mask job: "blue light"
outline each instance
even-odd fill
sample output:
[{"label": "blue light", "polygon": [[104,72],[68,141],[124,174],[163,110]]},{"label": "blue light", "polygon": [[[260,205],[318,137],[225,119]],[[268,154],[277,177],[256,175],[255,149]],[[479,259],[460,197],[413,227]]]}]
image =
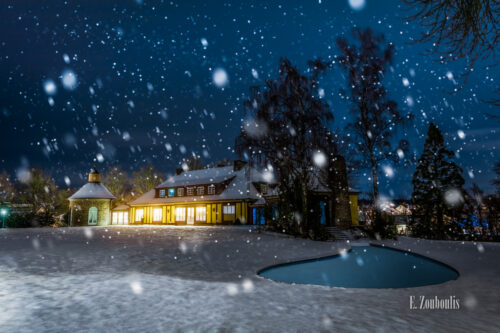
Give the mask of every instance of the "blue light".
[{"label": "blue light", "polygon": [[175,196],[175,190],[174,188],[170,188],[169,190],[168,188],[168,196],[171,197]]}]

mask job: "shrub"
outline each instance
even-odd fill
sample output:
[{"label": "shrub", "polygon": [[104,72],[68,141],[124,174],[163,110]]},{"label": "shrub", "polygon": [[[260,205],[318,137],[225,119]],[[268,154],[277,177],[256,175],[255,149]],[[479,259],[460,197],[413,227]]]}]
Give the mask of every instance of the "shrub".
[{"label": "shrub", "polygon": [[12,214],[7,217],[5,221],[6,227],[11,228],[27,228],[31,227],[36,226],[36,218],[34,214],[28,213],[26,214]]}]

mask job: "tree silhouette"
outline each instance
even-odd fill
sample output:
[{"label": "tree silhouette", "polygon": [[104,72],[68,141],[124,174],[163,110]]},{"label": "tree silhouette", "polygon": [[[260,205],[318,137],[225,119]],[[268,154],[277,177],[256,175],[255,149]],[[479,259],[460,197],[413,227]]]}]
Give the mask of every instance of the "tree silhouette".
[{"label": "tree silhouette", "polygon": [[103,183],[113,195],[115,195],[118,200],[115,204],[121,204],[126,202],[131,199],[131,192],[132,188],[131,181],[126,171],[125,171],[119,166],[114,166],[110,168],[105,174],[102,181]]},{"label": "tree silhouette", "polygon": [[319,218],[312,216],[320,212],[314,206],[310,186],[313,179],[318,176],[313,163],[313,154],[323,154],[327,165],[335,148],[328,126],[334,119],[329,107],[318,95],[317,79],[319,74],[327,68],[320,61],[312,62],[308,75],[304,75],[286,59],[282,58],[279,65],[279,76],[276,80],[268,79],[264,87],[251,87],[249,99],[244,103],[245,117],[240,134],[236,140],[236,152],[247,158],[252,164],[262,166],[275,173],[279,180],[279,201],[278,206],[280,227],[290,233],[305,235],[319,226]]},{"label": "tree silhouette", "polygon": [[[353,34],[359,45],[355,43],[350,44],[346,38],[337,38],[337,45],[342,54],[338,59],[340,66],[348,73],[347,84],[350,93],[352,122],[348,126],[346,130],[352,135],[360,166],[371,169],[374,199],[377,200],[379,196],[378,181],[378,169],[381,162],[389,160],[398,163],[398,156],[408,150],[408,141],[400,140],[398,146],[394,149],[392,142],[398,128],[410,122],[412,118],[411,114],[405,115],[398,107],[396,102],[390,99],[382,82],[387,70],[387,66],[392,63],[394,48],[392,44],[383,45],[385,41],[383,35],[374,34],[371,29],[354,29]],[[342,94],[347,95],[343,89]]]},{"label": "tree silhouette", "polygon": [[465,191],[463,190],[464,180],[461,174],[463,170],[453,162],[454,153],[446,148],[441,132],[434,123],[430,123],[427,138],[424,145],[424,150],[418,162],[412,181],[414,189],[412,195],[412,201],[415,207],[412,215],[412,230],[416,235],[431,238],[443,239],[446,233],[453,234],[454,230],[446,230],[444,225],[445,217],[451,218],[455,218],[455,223],[464,204]]},{"label": "tree silhouette", "polygon": [[[500,40],[499,18],[500,10],[500,2],[496,0],[464,0],[460,1],[438,0],[402,0],[413,9],[417,11],[407,19],[419,23],[425,30],[416,42],[430,42],[432,46],[431,53],[437,54],[439,62],[450,62],[464,59],[467,63],[465,71],[463,84],[465,84],[468,76],[478,61],[483,61],[493,57],[494,65],[498,64],[495,52]],[[492,103],[499,105],[500,99],[495,99]],[[495,92],[498,96],[500,88],[496,87]]]},{"label": "tree silhouette", "polygon": [[133,173],[132,188],[133,195],[136,196],[141,195],[149,191],[159,184],[163,181],[163,175],[156,169],[154,165],[149,164],[144,166],[139,170]]}]

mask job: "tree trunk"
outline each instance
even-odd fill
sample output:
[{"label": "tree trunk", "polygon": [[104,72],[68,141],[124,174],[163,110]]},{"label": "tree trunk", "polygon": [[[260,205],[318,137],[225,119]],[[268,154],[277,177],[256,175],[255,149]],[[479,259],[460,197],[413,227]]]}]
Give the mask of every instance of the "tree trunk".
[{"label": "tree trunk", "polygon": [[377,165],[373,154],[373,151],[370,151],[370,159],[372,170],[373,190],[374,198],[374,202],[376,203],[378,199],[379,195],[378,184]]}]

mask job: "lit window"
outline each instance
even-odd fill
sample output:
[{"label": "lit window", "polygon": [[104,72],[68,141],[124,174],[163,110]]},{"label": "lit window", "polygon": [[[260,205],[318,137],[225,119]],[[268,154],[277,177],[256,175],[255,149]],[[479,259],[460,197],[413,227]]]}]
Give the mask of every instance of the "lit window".
[{"label": "lit window", "polygon": [[194,195],[194,188],[192,187],[188,187],[187,190],[187,195],[190,196]]},{"label": "lit window", "polygon": [[165,189],[161,189],[159,192],[159,196],[160,198],[164,198],[165,196]]},{"label": "lit window", "polygon": [[91,207],[89,210],[88,220],[88,224],[91,225],[96,225],[97,223],[98,215],[98,211],[96,207]]},{"label": "lit window", "polygon": [[175,220],[178,221],[185,221],[185,208],[183,207],[177,207],[175,210]]},{"label": "lit window", "polygon": [[112,224],[117,224],[118,222],[118,214],[117,212],[113,212],[112,217]]},{"label": "lit window", "polygon": [[157,222],[162,221],[162,208],[154,208],[153,211],[153,221]]},{"label": "lit window", "polygon": [[204,188],[205,187],[201,186],[197,188],[197,195],[204,195]]},{"label": "lit window", "polygon": [[234,214],[235,212],[235,207],[234,205],[231,205],[227,206],[223,206],[223,213],[226,214]]},{"label": "lit window", "polygon": [[206,220],[206,207],[196,207],[196,221],[203,222],[207,221]]},{"label": "lit window", "polygon": [[170,188],[168,191],[168,196],[171,197],[175,196],[175,188]]},{"label": "lit window", "polygon": [[260,187],[260,191],[262,194],[266,194],[268,190],[267,185],[268,184],[261,184]]},{"label": "lit window", "polygon": [[210,195],[214,195],[215,193],[215,187],[212,183],[212,185],[208,186],[208,194]]},{"label": "lit window", "polygon": [[144,211],[143,209],[137,209],[136,212],[135,217],[135,221],[137,222],[141,222],[143,221]]},{"label": "lit window", "polygon": [[184,196],[184,188],[178,188],[177,191],[178,196]]},{"label": "lit window", "polygon": [[124,224],[128,224],[129,223],[128,214],[129,214],[128,212],[124,212]]}]

